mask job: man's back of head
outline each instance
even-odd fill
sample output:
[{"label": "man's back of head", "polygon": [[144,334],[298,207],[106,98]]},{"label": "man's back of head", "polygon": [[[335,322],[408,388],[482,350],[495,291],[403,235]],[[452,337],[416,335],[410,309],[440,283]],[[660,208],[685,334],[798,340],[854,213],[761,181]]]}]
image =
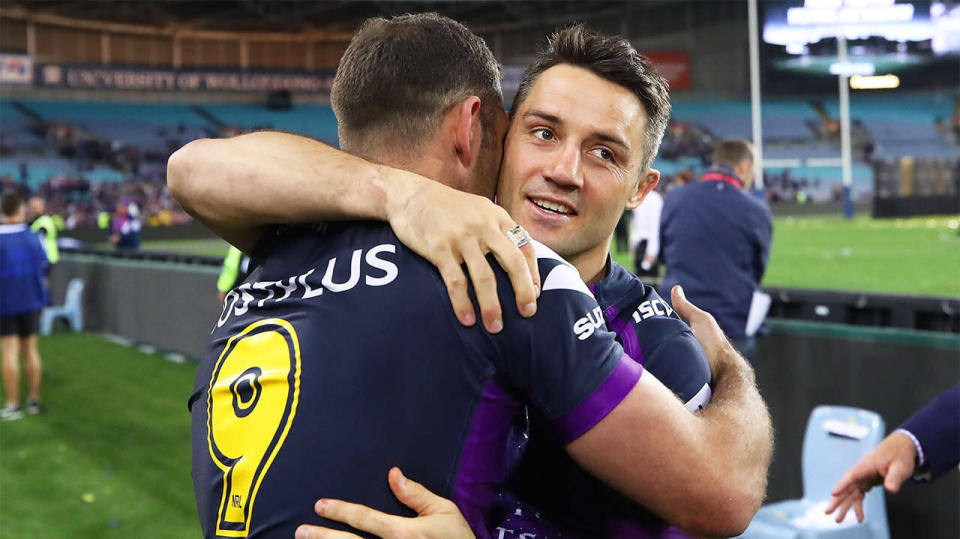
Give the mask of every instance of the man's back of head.
[{"label": "man's back of head", "polygon": [[745,188],[749,190],[753,177],[754,152],[752,143],[744,139],[735,138],[722,140],[715,147],[712,156],[712,164],[714,167],[721,166],[726,166],[732,169],[743,182]]},{"label": "man's back of head", "polygon": [[4,224],[18,224],[23,222],[25,215],[24,199],[21,194],[15,191],[11,191],[3,195],[1,204],[2,208],[2,218]]},{"label": "man's back of head", "polygon": [[492,135],[493,115],[503,111],[499,64],[483,41],[460,23],[433,13],[400,16],[391,19],[369,18],[356,34],[340,62],[331,92],[331,104],[337,117],[341,148],[351,152],[376,159],[382,155],[409,154],[418,150],[435,135],[448,109],[469,96],[478,96],[481,101],[481,119],[486,137]]}]

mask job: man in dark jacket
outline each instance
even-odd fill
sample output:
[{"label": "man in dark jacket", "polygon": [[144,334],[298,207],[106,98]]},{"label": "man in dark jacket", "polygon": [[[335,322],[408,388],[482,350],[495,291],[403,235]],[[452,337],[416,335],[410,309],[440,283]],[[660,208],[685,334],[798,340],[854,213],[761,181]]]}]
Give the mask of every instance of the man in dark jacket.
[{"label": "man in dark jacket", "polygon": [[752,145],[746,140],[732,139],[720,142],[714,150],[713,165],[700,181],[672,190],[665,198],[661,221],[661,251],[666,270],[661,291],[664,297],[669,297],[669,290],[676,284],[682,285],[690,300],[713,315],[726,334],[749,359],[754,347],[752,336],[747,335],[746,324],[754,292],[758,289],[768,261],[772,232],[771,214],[766,205],[749,194],[748,190],[752,182],[754,162]]}]

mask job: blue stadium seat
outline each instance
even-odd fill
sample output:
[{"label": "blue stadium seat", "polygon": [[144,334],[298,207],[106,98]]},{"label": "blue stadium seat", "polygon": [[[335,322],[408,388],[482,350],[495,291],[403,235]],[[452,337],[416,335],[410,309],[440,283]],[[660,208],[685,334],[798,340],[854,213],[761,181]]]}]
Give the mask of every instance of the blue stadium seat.
[{"label": "blue stadium seat", "polygon": [[48,335],[51,333],[54,321],[58,318],[65,318],[73,331],[78,332],[83,330],[83,315],[82,296],[85,285],[84,280],[79,278],[72,278],[68,285],[66,294],[64,304],[60,306],[52,306],[47,308],[42,311],[40,322],[40,329],[41,335]]},{"label": "blue stadium seat", "polygon": [[848,469],[880,442],[884,434],[885,426],[883,419],[874,412],[856,408],[837,406],[818,406],[811,414],[805,433],[802,457],[803,498],[774,503],[762,507],[741,538],[748,539],[778,539],[785,538],[808,539],[890,539],[883,488],[874,488],[865,496],[864,505],[865,521],[861,524],[857,523],[851,510],[842,524],[836,524],[831,516],[823,515],[823,509],[830,498],[830,490]]}]

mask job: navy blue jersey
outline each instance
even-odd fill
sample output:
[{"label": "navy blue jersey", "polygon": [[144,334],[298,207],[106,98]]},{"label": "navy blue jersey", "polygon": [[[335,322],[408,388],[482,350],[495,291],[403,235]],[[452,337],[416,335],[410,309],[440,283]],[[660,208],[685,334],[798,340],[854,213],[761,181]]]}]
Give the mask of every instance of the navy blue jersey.
[{"label": "navy blue jersey", "polygon": [[[535,537],[539,539],[581,537],[654,538],[687,536],[594,478],[571,459],[552,436],[541,416],[533,412],[530,439],[509,493],[503,496],[506,518],[493,535],[505,538]],[[639,278],[611,260],[609,276],[589,288],[594,292],[608,326],[615,331],[627,354],[640,363],[676,394],[690,411],[697,411],[710,401],[711,393],[711,373],[707,358],[689,328],[653,288],[644,284]]]},{"label": "navy blue jersey", "polygon": [[[510,438],[527,402],[548,422],[561,444],[571,442],[596,424],[628,394],[642,374],[642,367],[628,357],[601,319],[591,317],[598,305],[574,269],[538,243],[539,268],[544,281],[537,315],[527,320],[509,307],[504,310],[504,331],[490,336],[479,326],[464,328],[454,316],[443,281],[433,266],[403,246],[387,226],[376,222],[286,229],[262,243],[269,246],[256,254],[261,265],[228,294],[209,347],[201,362],[190,404],[192,419],[192,475],[204,536],[290,538],[299,524],[310,523],[340,528],[344,525],[316,517],[312,507],[320,496],[347,499],[393,514],[413,515],[390,493],[384,473],[396,465],[440,495],[454,499],[478,536],[486,536],[493,523],[490,510],[511,466]],[[501,305],[514,305],[509,279],[497,268]]]},{"label": "navy blue jersey", "polygon": [[47,266],[47,258],[41,236],[29,230],[25,224],[0,224],[0,288],[0,316],[10,316],[41,311],[50,302],[44,280],[44,271]]},{"label": "navy blue jersey", "polygon": [[116,219],[113,224],[113,233],[119,236],[115,247],[119,250],[138,250],[140,246],[140,239],[141,223],[139,219],[131,215],[124,216],[126,217]]}]

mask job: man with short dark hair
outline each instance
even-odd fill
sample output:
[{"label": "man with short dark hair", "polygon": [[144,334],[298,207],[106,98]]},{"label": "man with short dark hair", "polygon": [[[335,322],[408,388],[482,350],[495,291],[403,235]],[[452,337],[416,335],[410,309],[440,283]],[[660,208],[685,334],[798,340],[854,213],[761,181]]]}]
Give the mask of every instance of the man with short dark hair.
[{"label": "man with short dark hair", "polygon": [[[324,352],[337,359],[304,361],[298,381],[314,386],[297,394],[321,399],[336,396],[351,406],[335,410],[338,417],[302,420],[290,429],[290,435],[348,424],[361,428],[372,421],[383,429],[387,447],[369,448],[364,437],[352,442],[357,467],[346,467],[327,438],[315,439],[311,451],[331,456],[331,462],[304,460],[297,469],[303,483],[330,490],[332,480],[341,493],[330,494],[400,513],[397,502],[381,497],[386,491],[369,492],[371,474],[397,463],[432,489],[453,498],[478,535],[490,534],[484,519],[493,502],[492,495],[509,470],[509,460],[502,454],[522,396],[562,433],[560,441],[586,467],[642,503],[700,533],[731,533],[747,523],[762,495],[763,472],[755,474],[759,462],[764,471],[768,431],[752,417],[746,421],[761,428],[746,428],[734,409],[755,402],[749,371],[713,330],[707,340],[711,357],[717,360],[717,392],[722,402],[701,417],[690,414],[651,376],[634,379],[632,361],[611,341],[589,291],[574,270],[538,245],[538,270],[544,276],[538,314],[526,321],[510,308],[485,331],[476,327],[462,328],[433,301],[429,340],[420,342],[415,332],[396,339],[381,325],[384,312],[400,311],[405,328],[421,328],[427,302],[444,289],[435,273],[423,271],[423,262],[392,242],[371,260],[364,256],[364,234],[377,234],[378,241],[390,240],[389,230],[365,224],[344,225],[328,224],[321,229],[325,246],[316,242],[317,231],[287,232],[280,245],[268,250],[263,267],[229,296],[219,325],[232,328],[214,331],[214,351],[225,350],[215,362],[228,364],[251,332],[262,332],[262,318],[230,338],[241,323],[264,316],[263,308],[280,317],[288,309],[304,309],[293,319],[301,324],[317,316],[326,323],[317,332],[337,334],[342,340],[328,344]],[[272,184],[278,192],[248,179],[241,189],[250,189],[238,204],[219,204],[214,196],[183,197],[185,177],[232,176],[232,169],[218,166],[223,142],[255,152],[243,166],[246,177],[277,174],[272,170],[260,170],[256,160],[300,154],[329,164],[331,155],[313,142],[286,135],[281,149],[268,146],[271,137],[249,136],[226,141],[195,142],[171,158],[168,181],[172,190],[190,211],[237,244],[249,245],[264,237],[262,224],[290,221],[292,215],[309,219],[339,217],[358,215],[382,219],[398,210],[435,209],[433,204],[419,207],[420,201],[456,198],[447,190],[391,168],[389,181],[369,181],[386,170],[338,154],[334,161],[354,175],[353,181],[331,181],[322,194],[303,191],[301,181],[317,181],[302,172],[303,164],[281,171],[281,185]],[[597,80],[589,83],[625,108],[610,112],[603,122],[627,113],[632,121],[591,130],[592,123],[577,116],[564,121],[564,113],[537,108],[545,123],[521,127],[512,135],[536,144],[557,140],[565,143],[540,150],[568,155],[572,159],[550,169],[581,181],[590,176],[583,200],[546,201],[540,192],[534,201],[567,219],[577,219],[569,210],[601,218],[609,212],[603,200],[618,195],[637,203],[656,180],[632,149],[644,147],[646,118],[643,102],[634,94],[582,69]],[[399,163],[416,172],[443,179],[448,185],[466,185],[479,167],[474,162],[484,129],[471,120],[479,117],[480,100],[472,96],[447,108],[433,137],[420,145],[419,155],[400,154],[390,148],[378,149],[376,157],[391,165]],[[263,376],[241,360],[254,355],[244,352],[227,372],[234,374],[222,379],[219,368],[203,365],[192,402],[197,443],[197,420],[204,417],[202,395],[213,405],[207,439],[213,455],[213,438],[230,439],[229,430],[216,435],[216,422],[244,412],[260,390],[248,389]],[[502,293],[507,280],[500,270],[492,271],[483,258],[484,248],[503,255],[489,244],[475,248],[483,266],[464,256],[474,282],[485,268]],[[591,280],[605,276],[606,253],[590,248],[572,252],[587,266],[595,264]],[[347,331],[339,304],[349,300],[352,316],[362,316],[373,302],[380,314]],[[637,459],[671,453],[677,458],[643,475]],[[699,475],[701,480],[720,473],[724,480],[707,479],[708,489],[693,483],[680,489],[673,485],[685,474]],[[301,509],[279,506],[285,500],[268,498],[274,510],[263,513],[278,521]],[[378,372],[381,384],[371,390],[369,377],[353,375],[350,379],[358,388],[342,384],[342,372]],[[425,379],[445,382],[399,395],[397,385]],[[543,73],[544,82],[555,76],[570,97],[572,89],[561,75],[568,66],[557,65]],[[760,455],[747,455],[742,438],[730,439],[730,431],[746,434],[759,447]],[[278,299],[273,294],[276,277],[288,274],[291,290]],[[271,330],[288,336],[273,342],[294,342],[292,329],[270,318]],[[299,276],[270,258],[309,264]],[[343,400],[354,393],[387,405],[371,413],[370,402]],[[577,227],[562,227],[554,231],[561,245],[579,246],[574,237],[568,243],[561,239]],[[442,412],[448,421],[438,422],[432,399],[443,390]],[[235,215],[247,207],[255,217],[253,224],[236,223]],[[226,400],[236,387],[234,411],[216,403],[218,394]],[[330,255],[338,251],[352,262],[348,273]],[[327,375],[319,380],[307,376],[307,365],[324,369]],[[198,501],[203,515],[210,504],[199,499],[207,479],[198,479]],[[362,260],[386,273],[363,275]],[[304,249],[302,254],[283,245],[291,236]],[[450,445],[450,428],[460,433],[462,446]],[[306,354],[324,336],[311,334],[312,344],[298,347]],[[222,492],[221,507],[229,499],[242,506],[245,497],[233,498]],[[408,95],[409,88],[395,80],[398,96]],[[197,152],[211,154],[208,159],[191,160],[186,157]],[[302,196],[290,205],[286,188]],[[288,455],[299,450],[296,442],[283,446]],[[571,408],[566,399],[576,393],[579,404]],[[272,489],[273,495],[290,497],[291,491]],[[597,175],[610,179],[609,186],[593,180]],[[439,268],[450,291],[449,272]],[[287,413],[280,415],[280,427],[290,421]],[[517,186],[528,185],[527,177],[517,177]],[[413,433],[397,437],[390,434],[406,429]],[[457,465],[446,466],[450,450]],[[416,433],[429,430],[429,443]],[[255,342],[249,341],[242,349],[252,352]],[[709,452],[697,442],[711,440]],[[408,420],[412,411],[418,420],[414,427]],[[195,466],[207,467],[195,453]],[[316,256],[320,258],[317,268],[308,267]],[[534,341],[536,332],[550,337]],[[325,391],[316,384],[335,384]],[[716,454],[724,454],[724,460],[713,462]],[[485,205],[461,194],[461,199]],[[613,364],[609,352],[621,359]],[[315,466],[326,472],[316,477]],[[435,282],[427,287],[417,279]],[[502,230],[489,238],[503,238]],[[460,373],[450,379],[450,368]],[[396,254],[383,261],[386,252]],[[761,401],[758,412],[765,417]],[[344,59],[364,56],[347,54]],[[356,494],[343,494],[352,487]],[[450,292],[456,306],[456,291]]]},{"label": "man with short dark hair", "polygon": [[714,315],[719,325],[742,353],[753,361],[755,346],[753,336],[747,334],[747,320],[754,294],[758,290],[768,261],[772,234],[772,223],[769,207],[748,193],[755,173],[752,143],[742,139],[723,140],[715,147],[712,167],[702,176],[701,181],[673,189],[665,197],[661,220],[661,251],[666,269],[661,290],[665,291],[678,284],[682,286],[692,302]]},{"label": "man with short dark hair", "polygon": [[2,224],[0,229],[0,338],[6,403],[0,414],[2,420],[14,420],[23,417],[19,399],[20,372],[19,367],[19,354],[23,352],[28,388],[27,412],[31,414],[41,413],[42,407],[39,393],[42,373],[42,365],[37,343],[40,313],[49,301],[44,281],[44,270],[48,262],[40,236],[30,231],[25,224],[26,210],[23,197],[15,192],[2,195]]}]

